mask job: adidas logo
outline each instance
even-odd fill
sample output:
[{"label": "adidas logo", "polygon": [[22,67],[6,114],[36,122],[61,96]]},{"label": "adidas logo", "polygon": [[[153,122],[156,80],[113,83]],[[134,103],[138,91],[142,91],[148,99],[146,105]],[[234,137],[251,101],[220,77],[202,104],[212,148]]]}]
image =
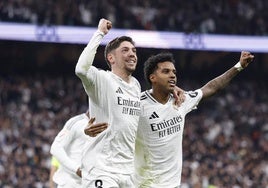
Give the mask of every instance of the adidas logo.
[{"label": "adidas logo", "polygon": [[117,88],[116,93],[124,94],[123,93],[123,92],[121,88],[119,86],[118,89]]},{"label": "adidas logo", "polygon": [[150,119],[152,119],[159,118],[158,114],[155,112],[153,112],[149,118]]}]

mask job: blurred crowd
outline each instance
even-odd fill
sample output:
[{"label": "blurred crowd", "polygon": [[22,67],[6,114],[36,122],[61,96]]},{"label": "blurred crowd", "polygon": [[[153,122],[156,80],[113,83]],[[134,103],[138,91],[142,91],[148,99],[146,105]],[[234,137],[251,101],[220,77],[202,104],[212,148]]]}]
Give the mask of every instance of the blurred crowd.
[{"label": "blurred crowd", "polygon": [[27,77],[19,76],[12,76],[8,77],[1,77],[0,88],[0,120],[1,124],[0,139],[0,187],[5,188],[12,188],[16,187],[25,188],[42,188],[47,187],[48,183],[51,157],[50,152],[50,146],[54,138],[58,132],[63,126],[66,120],[72,116],[86,111],[88,105],[82,85],[77,83],[74,79],[60,77],[54,78],[53,77],[47,78],[44,76]]},{"label": "blurred crowd", "polygon": [[[247,81],[239,84],[233,83],[224,91],[205,102],[201,104],[198,110],[192,112],[188,117],[185,125],[183,146],[184,150],[184,162],[182,180],[182,188],[206,188],[221,187],[244,188],[251,187],[268,188],[268,182],[268,99],[268,89],[266,82]],[[56,76],[42,75],[20,76],[14,75],[10,76],[1,76],[0,89],[0,120],[1,124],[0,139],[0,187],[7,188],[19,187],[24,188],[43,188],[48,186],[50,162],[51,157],[49,152],[50,146],[55,136],[68,118],[79,113],[85,112],[87,108],[87,101],[85,93],[79,80],[73,76]],[[184,81],[183,88],[195,88],[200,85],[198,80]]]},{"label": "blurred crowd", "polygon": [[264,0],[249,0],[245,1],[241,0],[220,0],[216,1],[212,0],[193,0],[189,1],[173,0],[116,0],[48,0],[44,1],[24,0],[1,0],[0,5],[0,21],[18,22],[40,24],[78,26],[96,26],[100,18],[104,17],[111,20],[115,28],[134,29],[169,31],[191,32],[204,33],[227,34],[258,35],[268,35],[268,11],[268,1]]}]

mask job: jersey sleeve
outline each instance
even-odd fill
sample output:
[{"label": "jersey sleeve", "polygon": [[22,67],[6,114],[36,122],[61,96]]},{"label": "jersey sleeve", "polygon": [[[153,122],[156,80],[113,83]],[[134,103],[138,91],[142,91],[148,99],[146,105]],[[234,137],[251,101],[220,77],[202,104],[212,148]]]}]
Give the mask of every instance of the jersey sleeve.
[{"label": "jersey sleeve", "polygon": [[185,92],[185,102],[182,104],[185,109],[186,113],[188,113],[193,110],[196,109],[197,109],[197,107],[199,103],[203,96],[201,89],[198,89],[194,91],[189,91]]},{"label": "jersey sleeve", "polygon": [[93,63],[94,58],[97,51],[98,46],[99,46],[104,35],[102,32],[98,31],[96,31],[93,35],[91,39],[87,45],[84,49],[79,58],[76,66],[75,71],[76,75],[82,80],[83,85],[87,86],[89,84],[90,80],[87,79],[87,73],[88,71],[91,67]]},{"label": "jersey sleeve", "polygon": [[72,173],[76,173],[77,170],[80,166],[80,164],[78,164],[71,159],[68,155],[65,149],[72,141],[74,137],[75,132],[67,128],[69,123],[73,122],[71,121],[67,121],[64,127],[58,134],[55,138],[51,146],[51,150],[50,151],[52,155],[56,157],[62,166],[63,166]]}]

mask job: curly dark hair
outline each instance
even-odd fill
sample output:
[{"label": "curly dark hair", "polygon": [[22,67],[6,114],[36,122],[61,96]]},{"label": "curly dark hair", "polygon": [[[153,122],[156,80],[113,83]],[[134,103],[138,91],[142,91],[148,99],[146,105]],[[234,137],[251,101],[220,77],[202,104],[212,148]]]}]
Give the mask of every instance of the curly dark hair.
[{"label": "curly dark hair", "polygon": [[145,61],[144,66],[144,76],[146,81],[151,85],[150,76],[157,68],[159,62],[160,63],[167,61],[172,62],[174,65],[175,63],[175,61],[172,53],[168,52],[164,52],[157,54],[150,57]]}]

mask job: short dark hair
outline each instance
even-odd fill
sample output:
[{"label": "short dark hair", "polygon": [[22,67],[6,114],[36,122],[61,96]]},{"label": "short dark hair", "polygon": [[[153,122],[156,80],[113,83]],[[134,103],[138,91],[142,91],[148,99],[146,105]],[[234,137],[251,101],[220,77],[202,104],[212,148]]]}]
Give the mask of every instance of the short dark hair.
[{"label": "short dark hair", "polygon": [[112,40],[107,44],[105,48],[104,53],[105,60],[110,68],[111,68],[110,64],[107,58],[107,55],[113,50],[118,48],[122,42],[127,41],[134,45],[135,45],[135,43],[131,37],[125,36],[120,36],[122,37],[118,37]]},{"label": "short dark hair", "polygon": [[144,68],[144,76],[146,81],[151,85],[150,76],[158,67],[158,63],[161,63],[166,61],[173,62],[171,63],[175,64],[175,62],[174,58],[172,54],[168,52],[164,52],[157,54],[150,57],[145,61]]}]

